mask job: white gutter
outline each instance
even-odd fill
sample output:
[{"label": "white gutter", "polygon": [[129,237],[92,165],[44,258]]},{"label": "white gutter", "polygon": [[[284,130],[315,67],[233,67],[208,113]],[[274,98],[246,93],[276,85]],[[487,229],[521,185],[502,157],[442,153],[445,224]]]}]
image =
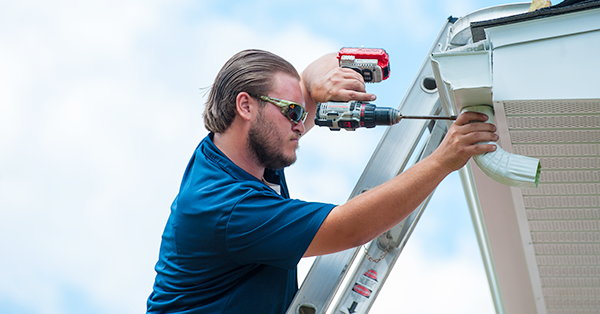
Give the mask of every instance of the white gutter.
[{"label": "white gutter", "polygon": [[[492,94],[492,71],[491,50],[487,49],[489,45],[487,41],[482,41],[465,47],[445,52],[432,54],[431,58],[441,103],[448,108],[453,108],[454,112],[471,111],[485,113],[489,118],[487,123],[493,123],[494,117]],[[510,186],[522,188],[536,188],[539,182],[540,170],[540,163],[538,159],[506,152],[495,143],[489,142],[497,146],[496,151],[475,156],[474,160],[483,172],[491,178],[500,183]]]},{"label": "white gutter", "polygon": [[[468,162],[467,165],[458,171],[460,176],[476,236],[477,237],[483,264],[485,269],[489,287],[496,314],[506,314],[504,303],[496,270],[486,227],[484,222],[483,215],[471,167]],[[462,93],[457,94],[450,92],[452,89],[449,81],[442,81],[438,62],[432,59],[432,67],[438,88],[441,105],[446,115],[457,115],[459,111],[456,106],[457,100],[463,103]],[[491,93],[491,80],[489,80],[487,86],[480,86],[480,97],[479,101],[483,103],[492,103],[491,97],[488,98],[487,94]],[[485,59],[490,58],[485,51],[477,59],[482,66],[488,63]],[[479,73],[470,73],[473,80],[473,86],[480,85],[475,82],[484,80],[486,76],[475,79]],[[454,52],[454,56],[459,56],[469,51],[476,51],[467,49],[468,50],[461,49],[461,53]],[[440,54],[439,58],[445,58],[445,56]],[[459,67],[454,70],[461,70]]]}]

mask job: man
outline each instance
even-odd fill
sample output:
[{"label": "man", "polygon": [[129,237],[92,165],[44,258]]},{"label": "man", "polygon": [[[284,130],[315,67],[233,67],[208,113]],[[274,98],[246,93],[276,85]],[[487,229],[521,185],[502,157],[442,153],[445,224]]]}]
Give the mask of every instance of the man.
[{"label": "man", "polygon": [[186,170],[163,235],[154,289],[148,300],[148,313],[284,313],[297,290],[296,265],[302,257],[328,254],[364,244],[398,223],[413,211],[449,173],[462,167],[472,155],[494,151],[495,145],[479,145],[475,143],[497,140],[494,125],[469,122],[486,121],[485,114],[465,113],[458,118],[437,150],[427,158],[388,182],[356,197],[341,206],[290,199],[282,169],[295,162],[299,138],[312,127],[316,103],[328,101],[373,100],[375,96],[365,92],[363,78],[353,70],[339,68],[334,54],[324,56],[313,63],[299,76],[293,66],[278,56],[259,50],[247,50],[234,55],[221,69],[211,90],[204,114],[205,125],[211,133],[200,143]]}]

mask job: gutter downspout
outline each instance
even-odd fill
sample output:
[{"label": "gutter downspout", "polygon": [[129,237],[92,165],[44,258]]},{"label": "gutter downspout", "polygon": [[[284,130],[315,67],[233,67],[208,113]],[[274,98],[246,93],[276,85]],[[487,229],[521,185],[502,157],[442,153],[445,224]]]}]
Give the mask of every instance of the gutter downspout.
[{"label": "gutter downspout", "polygon": [[[521,188],[537,188],[540,176],[541,168],[539,159],[507,152],[494,142],[488,142],[482,144],[492,144],[497,146],[496,151],[479,155],[473,157],[474,161],[485,174],[494,180],[505,185]],[[493,124],[494,118],[494,109],[488,105],[475,105],[464,107],[461,112],[471,112],[485,113],[488,117],[487,123]]]}]

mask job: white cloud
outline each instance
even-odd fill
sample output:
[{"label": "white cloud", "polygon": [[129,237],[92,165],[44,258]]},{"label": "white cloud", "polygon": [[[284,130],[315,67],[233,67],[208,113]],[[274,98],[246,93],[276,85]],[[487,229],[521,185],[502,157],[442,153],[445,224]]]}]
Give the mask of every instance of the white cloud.
[{"label": "white cloud", "polygon": [[482,264],[477,249],[462,241],[460,249],[454,256],[440,260],[434,260],[426,256],[427,247],[413,238],[406,246],[372,308],[372,313],[409,313],[413,314],[440,313],[475,313],[479,314],[494,313],[494,309]]},{"label": "white cloud", "polygon": [[309,32],[306,28],[294,23],[286,23],[284,27],[277,27],[267,33],[263,33],[259,30],[250,28],[248,24],[232,20],[224,20],[220,17],[212,17],[204,20],[194,31],[194,38],[198,55],[201,60],[202,66],[206,71],[203,75],[203,82],[207,85],[211,84],[213,79],[221,67],[233,54],[245,49],[262,49],[273,52],[291,62],[300,73],[309,63],[326,53],[337,51],[339,45],[331,40]]}]

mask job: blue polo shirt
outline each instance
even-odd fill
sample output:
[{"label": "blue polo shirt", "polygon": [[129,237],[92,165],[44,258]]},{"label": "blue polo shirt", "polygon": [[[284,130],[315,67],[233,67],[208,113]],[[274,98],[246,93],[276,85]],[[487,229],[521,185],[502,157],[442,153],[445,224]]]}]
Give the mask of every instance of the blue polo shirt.
[{"label": "blue polo shirt", "polygon": [[179,192],[171,207],[171,212],[163,234],[158,261],[155,267],[157,273],[153,291],[147,303],[149,313],[284,313],[297,291],[297,265],[323,221],[335,205],[290,199],[282,170],[265,172],[265,180],[281,185],[281,195],[230,161],[213,143],[211,133],[198,146],[186,169]]}]

